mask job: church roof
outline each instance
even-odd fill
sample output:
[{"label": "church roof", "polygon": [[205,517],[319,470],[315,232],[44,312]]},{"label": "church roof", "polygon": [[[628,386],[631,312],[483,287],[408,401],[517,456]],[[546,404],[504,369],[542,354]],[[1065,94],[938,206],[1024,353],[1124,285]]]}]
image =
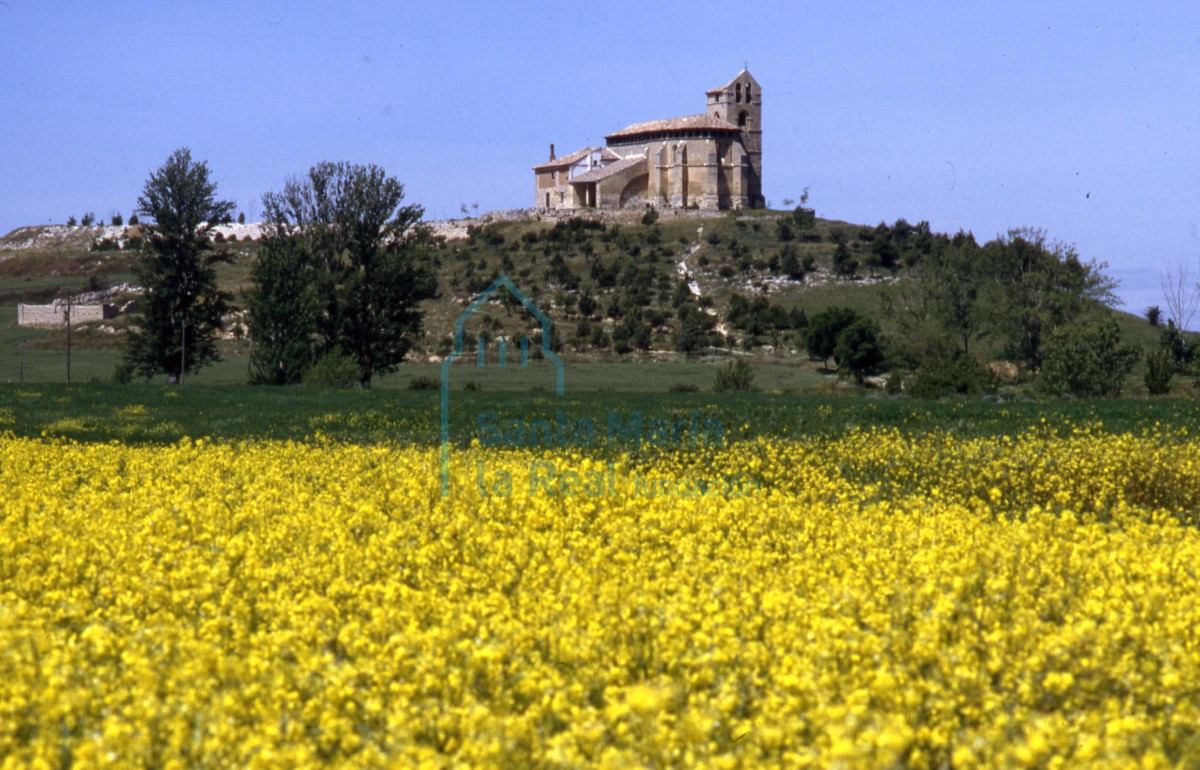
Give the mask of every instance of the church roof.
[{"label": "church roof", "polygon": [[596,182],[634,166],[645,163],[645,156],[631,156],[606,165],[595,168],[571,179],[571,183],[590,182]]},{"label": "church roof", "polygon": [[540,170],[565,167],[571,165],[587,156],[591,152],[602,149],[599,147],[586,147],[568,155],[534,166],[533,170]]},{"label": "church roof", "polygon": [[740,129],[726,121],[706,114],[702,114],[662,120],[652,121],[634,124],[606,137],[607,140],[626,138],[640,135],[674,131],[697,130],[716,130],[738,132]]},{"label": "church roof", "polygon": [[706,91],[706,95],[710,95],[718,93],[722,93],[732,89],[735,83],[748,80],[758,87],[756,79],[749,73],[748,69],[743,68],[743,70],[726,84],[722,86]]}]

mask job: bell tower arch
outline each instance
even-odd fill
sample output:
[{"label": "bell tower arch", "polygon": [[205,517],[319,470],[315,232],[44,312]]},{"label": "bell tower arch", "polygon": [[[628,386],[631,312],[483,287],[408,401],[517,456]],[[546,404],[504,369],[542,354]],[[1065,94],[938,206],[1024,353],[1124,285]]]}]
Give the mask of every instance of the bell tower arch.
[{"label": "bell tower arch", "polygon": [[746,155],[746,196],[752,207],[763,204],[762,189],[762,89],[749,70],[745,68],[724,86],[706,92],[707,100],[706,115],[718,118],[738,127],[741,132],[741,139]]}]

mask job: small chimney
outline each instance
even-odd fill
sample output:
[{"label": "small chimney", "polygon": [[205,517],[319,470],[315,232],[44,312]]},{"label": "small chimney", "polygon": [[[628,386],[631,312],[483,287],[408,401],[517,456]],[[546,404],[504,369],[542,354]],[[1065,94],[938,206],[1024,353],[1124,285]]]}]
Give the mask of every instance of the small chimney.
[{"label": "small chimney", "polygon": [[556,159],[555,152],[555,148],[553,143],[550,144],[549,159],[550,161],[554,161]]}]

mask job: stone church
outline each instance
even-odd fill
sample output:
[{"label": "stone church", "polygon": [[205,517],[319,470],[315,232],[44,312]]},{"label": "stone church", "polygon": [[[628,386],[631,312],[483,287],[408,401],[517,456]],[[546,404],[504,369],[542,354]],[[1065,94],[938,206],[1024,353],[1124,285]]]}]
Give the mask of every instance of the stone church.
[{"label": "stone church", "polygon": [[762,205],[762,95],[758,83],[745,68],[724,86],[706,92],[707,106],[704,114],[638,123],[606,136],[605,147],[586,147],[558,159],[551,144],[549,161],[533,167],[535,178],[535,207],[547,209],[616,208],[653,206],[663,208],[735,209]]}]

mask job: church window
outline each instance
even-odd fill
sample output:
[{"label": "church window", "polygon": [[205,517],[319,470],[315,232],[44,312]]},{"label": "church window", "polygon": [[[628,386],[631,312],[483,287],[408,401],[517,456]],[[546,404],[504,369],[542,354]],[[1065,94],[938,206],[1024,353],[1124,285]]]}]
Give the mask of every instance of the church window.
[{"label": "church window", "polygon": [[739,113],[738,118],[738,127],[746,127],[748,120],[748,113],[744,110]]},{"label": "church window", "polygon": [[749,83],[746,83],[745,88],[745,99],[746,103],[751,103],[751,87]]},{"label": "church window", "polygon": [[735,100],[738,104],[742,102],[742,87],[740,82],[735,85]]}]

